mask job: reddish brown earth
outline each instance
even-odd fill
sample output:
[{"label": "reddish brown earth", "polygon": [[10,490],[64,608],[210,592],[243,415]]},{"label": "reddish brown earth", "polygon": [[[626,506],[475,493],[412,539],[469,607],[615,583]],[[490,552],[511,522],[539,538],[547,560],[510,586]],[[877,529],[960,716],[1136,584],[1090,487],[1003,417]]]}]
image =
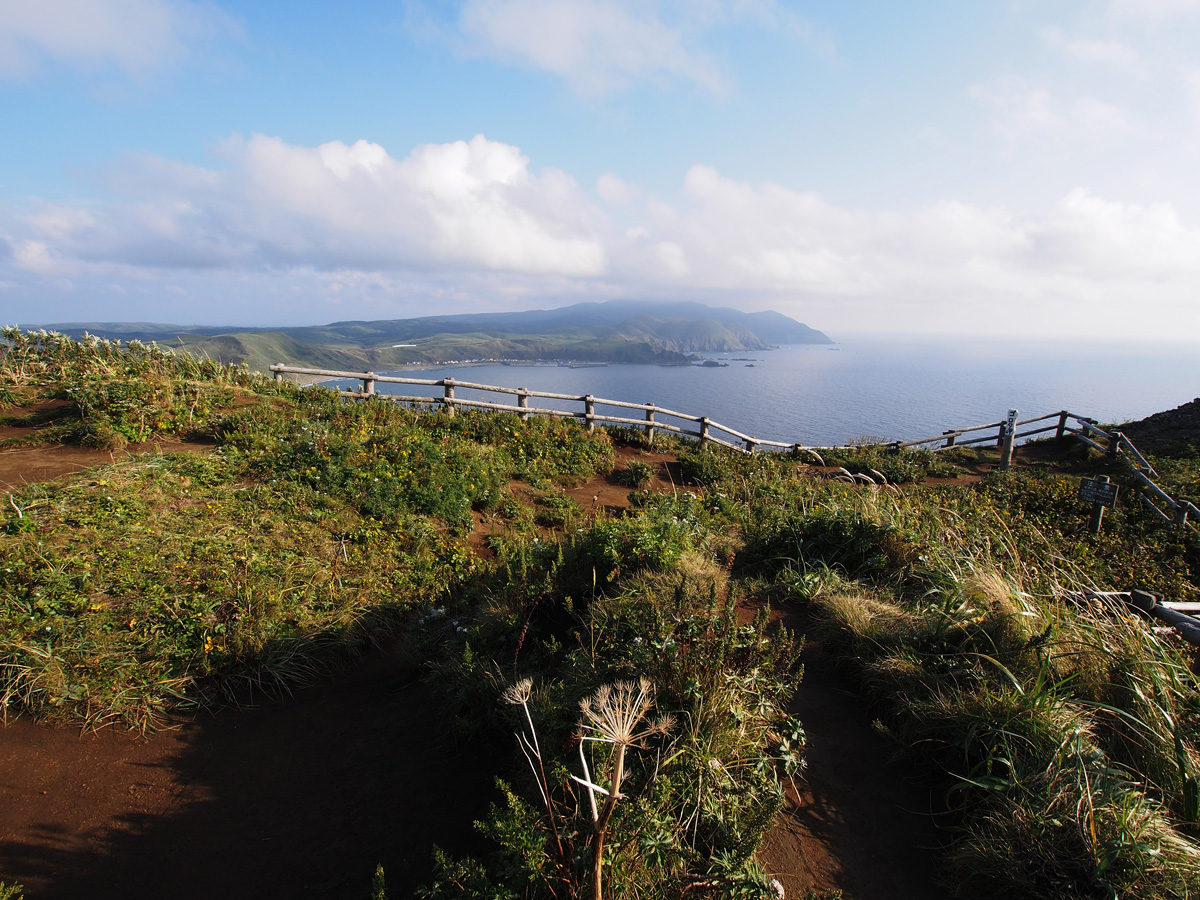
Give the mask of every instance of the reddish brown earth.
[{"label": "reddish brown earth", "polygon": [[[930,791],[913,781],[901,765],[892,760],[893,751],[871,725],[862,700],[837,677],[815,643],[808,642],[803,653],[804,676],[789,709],[804,723],[808,740],[805,775],[797,781],[784,814],[766,837],[758,854],[761,864],[780,879],[790,897],[803,897],[808,890],[841,890],[846,900],[939,900],[950,895],[936,883],[937,850],[945,841],[936,828]],[[788,612],[789,626],[797,625],[795,612]]]},{"label": "reddish brown earth", "polygon": [[[351,673],[259,707],[181,722],[147,737],[108,730],[92,734],[15,719],[0,730],[0,878],[25,883],[28,900],[135,897],[207,898],[320,897],[365,900],[376,863],[384,864],[392,897],[402,897],[429,875],[432,844],[463,852],[477,845],[470,823],[486,811],[497,753],[508,755],[509,747],[455,744],[447,736],[443,711],[412,668],[394,654],[380,653]],[[830,670],[815,644],[805,650],[806,674],[791,707],[809,734],[808,767],[785,813],[764,843],[759,859],[795,898],[810,890],[842,890],[846,900],[935,900],[946,895],[934,885],[934,850],[939,844],[928,791],[910,783],[871,724],[863,703]],[[0,451],[0,487],[66,475],[111,459],[107,452],[56,447]],[[629,491],[615,474],[569,491],[585,511],[599,506],[615,512],[627,507]],[[653,488],[667,491],[682,483],[672,456],[619,450],[618,470],[636,457],[659,467]],[[803,627],[800,611],[782,605],[773,616]]]},{"label": "reddish brown earth", "polygon": [[[27,484],[42,482],[78,472],[90,467],[109,463],[133,454],[156,453],[203,452],[211,449],[211,442],[186,442],[161,439],[138,445],[131,445],[125,450],[111,450],[54,444],[24,448],[0,448],[0,492],[11,492]],[[0,442],[35,436],[41,427],[22,427],[0,424]],[[64,400],[43,400],[22,411],[26,414],[50,412],[68,405]]]},{"label": "reddish brown earth", "polygon": [[112,730],[83,734],[76,728],[48,727],[25,720],[10,721],[0,734],[0,874],[25,885],[27,900],[127,898],[368,898],[374,867],[384,864],[392,897],[403,897],[429,875],[432,844],[468,851],[476,844],[470,823],[486,813],[496,748],[478,745],[457,746],[447,738],[439,702],[411,671],[382,656],[348,676],[299,692],[289,699],[180,724],[147,737]]}]

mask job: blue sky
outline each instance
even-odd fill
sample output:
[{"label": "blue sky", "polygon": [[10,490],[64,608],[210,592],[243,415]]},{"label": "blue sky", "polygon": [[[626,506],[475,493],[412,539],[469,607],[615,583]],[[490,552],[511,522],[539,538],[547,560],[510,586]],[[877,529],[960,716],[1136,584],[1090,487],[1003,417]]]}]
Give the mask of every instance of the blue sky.
[{"label": "blue sky", "polygon": [[689,299],[752,310],[772,307],[829,332],[893,331],[1200,340],[1200,0],[1090,0],[896,3],[775,0],[418,0],[348,4],[157,0],[41,0],[0,4],[0,318],[6,322],[141,321],[242,325],[296,324],[536,307],[605,299]]}]

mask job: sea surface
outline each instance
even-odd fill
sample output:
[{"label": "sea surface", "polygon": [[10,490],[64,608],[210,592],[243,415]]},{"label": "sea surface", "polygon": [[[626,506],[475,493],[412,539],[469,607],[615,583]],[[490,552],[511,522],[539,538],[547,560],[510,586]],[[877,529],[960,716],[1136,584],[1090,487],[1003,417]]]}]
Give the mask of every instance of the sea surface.
[{"label": "sea surface", "polygon": [[[757,438],[816,446],[838,445],[863,437],[887,440],[911,440],[938,435],[944,430],[998,422],[1014,407],[1022,419],[1063,410],[1104,422],[1123,422],[1173,408],[1200,396],[1200,344],[1084,344],[966,339],[888,339],[872,336],[846,339],[834,345],[804,345],[761,351],[714,354],[710,357],[729,364],[723,368],[616,365],[574,368],[546,365],[448,364],[389,373],[406,377],[463,381],[656,405],[711,420]],[[379,384],[380,392],[440,397],[441,389]],[[457,397],[515,403],[514,396],[486,395],[459,388]],[[581,404],[530,399],[530,405],[581,411]],[[598,406],[596,412],[640,418],[643,412]]]}]

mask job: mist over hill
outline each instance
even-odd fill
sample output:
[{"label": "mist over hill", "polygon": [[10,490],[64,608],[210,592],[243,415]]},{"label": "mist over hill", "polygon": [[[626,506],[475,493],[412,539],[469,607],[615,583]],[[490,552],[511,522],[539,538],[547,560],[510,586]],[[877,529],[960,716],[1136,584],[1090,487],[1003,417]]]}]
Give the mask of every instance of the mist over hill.
[{"label": "mist over hill", "polygon": [[603,303],[582,303],[556,309],[423,317],[411,319],[337,322],[321,326],[258,328],[211,326],[182,326],[154,323],[70,323],[45,326],[75,337],[88,333],[111,339],[153,341],[225,362],[245,363],[262,371],[272,363],[355,370],[382,370],[409,364],[472,360],[530,360],[687,365],[690,354],[738,351],[759,351],[785,344],[833,344],[825,334],[780,313],[769,311],[749,313],[692,302],[654,303],[611,301]]}]

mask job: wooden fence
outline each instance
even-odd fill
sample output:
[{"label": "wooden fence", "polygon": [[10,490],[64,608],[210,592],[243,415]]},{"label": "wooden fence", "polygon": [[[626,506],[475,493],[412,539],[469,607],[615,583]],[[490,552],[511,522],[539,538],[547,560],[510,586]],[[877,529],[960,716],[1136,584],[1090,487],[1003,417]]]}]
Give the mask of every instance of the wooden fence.
[{"label": "wooden fence", "polygon": [[[1009,419],[982,425],[947,430],[938,435],[927,438],[891,443],[896,449],[941,444],[929,449],[943,449],[955,446],[965,446],[992,442],[999,447],[1005,447],[1005,442],[1054,431],[1059,438],[1074,431],[1068,426],[1068,420],[1090,421],[1080,419],[1067,411],[1060,411],[1036,417],[1019,420],[1015,418],[1016,410],[1010,410],[1012,430]],[[1055,419],[1054,424],[1022,431],[1015,430],[1024,426],[1043,422]],[[965,435],[985,431],[984,436],[960,440]]]},{"label": "wooden fence", "polygon": [[1187,527],[1200,534],[1200,530],[1189,518],[1200,521],[1200,508],[1189,501],[1174,499],[1152,480],[1158,475],[1154,469],[1128,438],[1118,430],[1105,431],[1096,426],[1093,420],[1079,419],[1080,427],[1071,432],[1084,444],[1105,454],[1114,459],[1120,458],[1124,461],[1138,490],[1140,501],[1163,521],[1179,530]]},{"label": "wooden fence", "polygon": [[[401,403],[442,406],[452,416],[458,408],[495,410],[514,413],[522,419],[535,415],[581,419],[591,431],[599,423],[643,428],[649,440],[659,431],[696,439],[704,446],[711,443],[748,453],[760,449],[776,449],[798,454],[808,452],[820,459],[817,451],[833,448],[772,441],[751,436],[703,416],[694,416],[648,403],[642,404],[600,398],[479,384],[447,378],[433,380],[298,367],[276,364],[269,367],[277,381],[289,375],[361,381],[361,390],[338,390],[340,396],[361,399],[375,397]],[[1056,438],[1072,437],[1114,459],[1125,460],[1142,502],[1163,520],[1177,529],[1187,527],[1200,533],[1189,517],[1200,521],[1200,509],[1189,501],[1173,499],[1152,480],[1157,474],[1130,440],[1118,431],[1109,432],[1098,427],[1096,421],[1064,410],[1021,420],[1014,408],[1006,419],[986,424],[947,430],[933,437],[888,443],[891,449],[926,447],[934,451],[993,442],[1001,451],[1000,467],[1008,468],[1017,439],[1053,432]],[[376,394],[376,385],[382,383],[442,388],[441,395]],[[515,403],[493,402],[456,396],[457,388],[515,397]],[[530,398],[572,402],[582,405],[577,411],[531,406]],[[605,413],[597,408],[639,411],[641,418]]]},{"label": "wooden fence", "polygon": [[1079,603],[1098,602],[1108,608],[1110,612],[1119,614],[1133,609],[1147,617],[1159,620],[1163,624],[1153,630],[1173,630],[1189,643],[1200,647],[1200,622],[1194,615],[1200,611],[1200,603],[1184,601],[1166,601],[1159,595],[1142,590],[1122,591],[1102,591],[1087,590],[1066,595],[1066,599]]},{"label": "wooden fence", "polygon": [[[695,416],[661,407],[651,403],[641,404],[582,395],[563,394],[479,384],[448,378],[432,380],[380,375],[372,372],[361,373],[304,368],[276,364],[269,367],[276,380],[282,380],[285,375],[300,375],[336,379],[354,379],[362,382],[362,390],[338,390],[342,397],[363,399],[374,396],[400,403],[441,405],[452,415],[456,409],[487,409],[514,413],[523,419],[536,415],[581,419],[591,431],[598,423],[630,426],[643,429],[650,440],[658,430],[698,440],[703,446],[710,443],[748,452],[761,448],[772,448],[799,453],[816,449],[799,444],[765,440],[748,435],[703,416]],[[442,396],[412,396],[376,393],[376,384],[415,385],[442,388]],[[455,395],[458,388],[516,397],[516,404],[468,399]],[[574,402],[582,405],[577,412],[529,405],[530,398]],[[613,414],[597,408],[637,411],[643,413],[641,418]]]},{"label": "wooden fence", "polygon": [[[1098,427],[1095,420],[1065,410],[1022,420],[1016,419],[1017,410],[1010,410],[1010,419],[968,428],[949,430],[938,436],[913,441],[895,442],[891,446],[898,448],[919,446],[940,443],[935,449],[991,442],[1001,447],[1001,466],[1006,467],[1010,464],[1014,441],[1019,438],[1052,432],[1060,439],[1069,435],[1115,460],[1120,459],[1126,463],[1142,503],[1164,521],[1177,529],[1187,527],[1200,533],[1189,517],[1200,521],[1200,509],[1187,500],[1176,500],[1153,481],[1157,473],[1132,442],[1118,430],[1106,431]],[[980,431],[987,432],[986,436],[963,441],[957,440],[962,435]],[[1019,427],[1044,422],[1054,420],[1053,424],[1018,432]]]}]

